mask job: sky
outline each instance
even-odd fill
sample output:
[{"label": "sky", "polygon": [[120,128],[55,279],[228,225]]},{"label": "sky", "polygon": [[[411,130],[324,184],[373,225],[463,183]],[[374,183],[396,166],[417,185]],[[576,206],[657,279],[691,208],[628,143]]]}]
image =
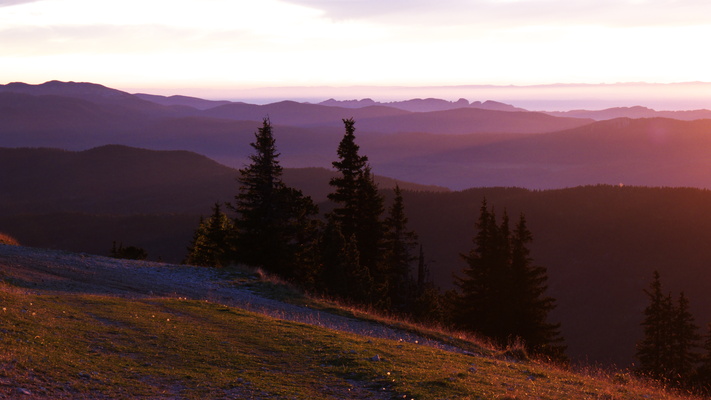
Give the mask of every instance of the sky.
[{"label": "sky", "polygon": [[711,2],[703,0],[264,0],[0,0],[0,83],[19,81],[35,84],[50,80],[95,82],[127,91],[223,97],[260,88],[389,86],[416,87],[474,85],[526,86],[561,83],[606,84],[621,82],[711,82],[711,55],[707,42],[711,35]]}]

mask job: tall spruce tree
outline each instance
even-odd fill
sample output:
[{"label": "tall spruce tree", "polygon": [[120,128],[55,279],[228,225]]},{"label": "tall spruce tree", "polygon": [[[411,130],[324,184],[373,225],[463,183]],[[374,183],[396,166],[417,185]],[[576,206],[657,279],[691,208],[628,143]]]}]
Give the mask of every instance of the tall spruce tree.
[{"label": "tall spruce tree", "polygon": [[693,380],[697,365],[699,361],[698,346],[701,337],[698,333],[698,327],[695,323],[694,317],[690,311],[689,301],[683,292],[681,292],[678,299],[676,308],[673,314],[671,323],[672,327],[671,348],[671,372],[675,380],[674,384],[680,387],[690,387]]},{"label": "tall spruce tree", "polygon": [[[368,269],[369,273],[376,281],[377,286],[384,289],[384,285],[387,280],[387,274],[382,271],[380,264],[383,252],[382,244],[385,228],[381,217],[384,211],[384,200],[377,187],[370,166],[366,164],[357,182],[357,193],[358,197],[354,236],[359,254],[361,265]],[[380,294],[384,294],[381,289]]]},{"label": "tall spruce tree", "polygon": [[548,323],[548,314],[555,306],[555,299],[545,295],[547,288],[547,272],[545,268],[533,265],[528,246],[533,238],[526,224],[525,218],[522,214],[512,234],[510,230],[508,216],[504,212],[501,224],[497,225],[495,212],[489,209],[484,198],[476,226],[478,231],[474,239],[474,247],[468,254],[462,255],[467,264],[463,277],[455,276],[459,291],[454,298],[454,321],[462,327],[489,337],[502,346],[516,340],[522,340],[527,350],[536,355],[549,357],[559,360],[565,359],[563,340],[560,334],[560,325]]},{"label": "tall spruce tree", "polygon": [[660,275],[658,271],[654,271],[653,280],[648,290],[644,291],[650,301],[644,312],[645,317],[642,323],[644,337],[637,345],[636,357],[639,361],[637,372],[649,377],[660,380],[667,380],[672,369],[671,364],[672,353],[671,342],[671,322],[673,315],[673,304],[671,298],[663,293]]},{"label": "tall spruce tree", "polygon": [[384,222],[385,227],[384,242],[384,254],[382,266],[382,271],[387,287],[386,292],[387,300],[394,309],[403,311],[407,308],[409,299],[413,297],[413,280],[411,276],[411,266],[417,258],[413,253],[417,245],[417,234],[408,228],[408,219],[405,213],[404,202],[400,188],[396,185],[394,192],[395,197],[392,205],[389,209],[389,213]]},{"label": "tall spruce tree", "polygon": [[[353,279],[365,279],[372,283],[379,288],[383,288],[383,278],[380,273],[379,266],[381,259],[382,249],[383,225],[380,219],[383,209],[383,199],[378,190],[367,162],[367,157],[359,155],[359,147],[355,142],[355,123],[353,119],[343,119],[346,132],[339,145],[337,152],[339,160],[332,163],[340,174],[329,182],[336,190],[327,196],[337,205],[327,216],[330,224],[336,224],[339,228],[343,237],[354,242],[359,262],[358,273],[352,273]],[[370,304],[377,304],[382,297],[382,291],[366,298]],[[324,263],[324,268],[335,268],[335,266]],[[354,287],[365,287],[365,284],[354,283]],[[367,274],[361,273],[365,269]],[[327,270],[325,274],[330,275]]]},{"label": "tall spruce tree", "polygon": [[637,357],[639,361],[638,372],[644,375],[678,387],[689,387],[693,381],[699,359],[697,351],[698,343],[701,338],[693,316],[690,311],[689,302],[682,291],[675,306],[671,294],[663,295],[660,274],[656,270],[649,290],[644,290],[650,301],[644,312],[645,317],[641,325],[644,331],[644,336],[637,346]]},{"label": "tall spruce tree", "polygon": [[560,330],[560,323],[554,324],[548,322],[548,315],[555,307],[555,299],[546,295],[547,288],[547,271],[545,267],[534,265],[528,246],[533,240],[532,234],[527,226],[525,216],[521,214],[511,239],[510,281],[512,305],[513,336],[524,339],[528,348],[534,353],[549,356],[556,359],[564,358],[565,348]]},{"label": "tall spruce tree", "polygon": [[489,210],[484,198],[476,225],[477,233],[474,239],[474,248],[467,254],[461,255],[468,266],[462,271],[464,276],[455,276],[455,283],[459,289],[459,293],[454,297],[453,314],[454,322],[463,328],[491,337],[500,337],[500,297],[494,280],[497,270],[503,269],[503,265],[497,265],[495,250],[498,233],[495,217]]},{"label": "tall spruce tree", "polygon": [[356,233],[360,198],[359,186],[368,158],[359,154],[359,147],[355,142],[355,121],[351,119],[343,119],[346,132],[338,146],[337,153],[339,160],[331,163],[341,175],[332,178],[329,183],[336,190],[328,195],[328,199],[337,204],[329,217],[339,223],[341,231],[346,238]]},{"label": "tall spruce tree", "polygon": [[235,197],[235,203],[231,208],[236,212],[235,225],[235,257],[238,262],[261,268],[288,278],[299,275],[295,269],[299,267],[296,262],[299,250],[303,243],[299,243],[300,231],[304,226],[304,222],[316,215],[318,209],[309,197],[303,195],[300,191],[286,187],[281,178],[283,170],[279,163],[270,121],[266,117],[255,135],[255,142],[250,144],[256,152],[250,156],[251,163],[239,172],[239,192]]}]

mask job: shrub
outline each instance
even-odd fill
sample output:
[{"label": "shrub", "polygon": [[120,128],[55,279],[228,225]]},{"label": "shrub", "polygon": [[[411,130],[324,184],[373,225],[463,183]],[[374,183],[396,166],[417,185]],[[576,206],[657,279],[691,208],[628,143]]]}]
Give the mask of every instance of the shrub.
[{"label": "shrub", "polygon": [[0,244],[19,246],[20,244],[16,239],[8,235],[1,232],[0,233]]}]

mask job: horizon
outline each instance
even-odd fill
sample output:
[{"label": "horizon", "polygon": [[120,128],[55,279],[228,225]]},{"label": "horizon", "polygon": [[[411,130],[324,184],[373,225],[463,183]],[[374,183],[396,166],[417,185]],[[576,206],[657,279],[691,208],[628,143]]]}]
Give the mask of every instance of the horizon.
[{"label": "horizon", "polygon": [[[134,93],[181,94],[212,99],[256,99],[297,98],[277,92],[293,93],[297,88],[310,93],[300,97],[312,99],[371,97],[378,101],[404,100],[402,95],[370,93],[360,96],[357,88],[419,87],[418,97],[510,102],[517,96],[484,97],[475,95],[430,95],[436,87],[486,86],[530,88],[546,85],[612,85],[618,82],[648,82],[658,84],[681,82],[711,82],[708,54],[698,45],[698,38],[711,37],[711,24],[703,17],[711,12],[711,3],[682,0],[671,3],[658,0],[634,0],[618,2],[543,0],[448,0],[435,4],[423,1],[403,2],[292,0],[265,0],[261,2],[213,0],[209,2],[153,0],[91,2],[87,0],[0,0],[0,38],[5,44],[0,51],[0,80],[39,83],[52,80],[93,82]],[[337,88],[321,94],[313,88]],[[625,106],[659,106],[617,102]],[[598,96],[581,93],[582,98]]]},{"label": "horizon", "polygon": [[[452,102],[464,99],[471,103],[476,102],[495,101],[531,111],[549,112],[579,110],[602,110],[612,108],[646,107],[658,111],[681,111],[711,109],[711,98],[707,95],[711,90],[711,82],[685,82],[662,84],[658,83],[632,82],[589,84],[511,85],[398,86],[296,86],[286,87],[201,89],[189,88],[115,87],[102,82],[70,81],[68,82],[96,84],[134,94],[149,94],[169,97],[176,95],[194,97],[208,100],[242,102],[260,105],[288,101],[317,104],[327,100],[347,101],[367,99],[382,103],[405,101],[415,99],[440,99]],[[66,82],[54,79],[44,82],[23,82],[15,80],[7,83],[20,83],[38,85],[52,81]]]},{"label": "horizon", "polygon": [[621,82],[593,84],[582,83],[531,85],[467,85],[433,86],[311,86],[270,87],[247,89],[200,90],[196,89],[148,89],[144,91],[128,88],[128,92],[164,95],[184,95],[213,100],[241,101],[256,104],[267,104],[287,100],[312,103],[318,103],[331,99],[340,101],[369,99],[383,103],[420,99],[435,98],[454,102],[462,98],[472,102],[496,101],[533,111],[601,110],[609,108],[642,106],[660,111],[674,111],[711,109],[711,82],[685,82],[671,83]]}]

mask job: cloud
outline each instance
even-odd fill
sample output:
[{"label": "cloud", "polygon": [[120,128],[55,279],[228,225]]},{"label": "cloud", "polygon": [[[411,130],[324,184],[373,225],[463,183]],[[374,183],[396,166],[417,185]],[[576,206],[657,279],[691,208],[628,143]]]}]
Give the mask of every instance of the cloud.
[{"label": "cloud", "polygon": [[416,24],[423,26],[447,26],[453,24],[476,24],[504,27],[527,25],[578,25],[582,24],[614,26],[632,26],[708,24],[708,17],[711,13],[711,2],[700,0],[502,0],[440,0],[436,2],[421,0],[284,0],[284,1],[320,10],[328,17],[338,20],[351,19],[368,19],[385,23],[409,25]]},{"label": "cloud", "polygon": [[188,28],[147,24],[145,25],[92,25],[28,26],[0,29],[0,42],[5,43],[2,50],[2,56],[30,56],[44,56],[66,54],[133,54],[190,53],[208,52],[218,49],[224,50],[239,43],[245,47],[254,42],[258,42],[259,38],[248,32],[235,29],[227,31],[213,32],[198,31]]},{"label": "cloud", "polygon": [[0,7],[10,6],[25,3],[29,3],[39,1],[41,0],[0,0]]},{"label": "cloud", "polygon": [[[433,2],[424,0],[391,0],[387,1],[371,0],[286,0],[286,2],[300,5],[320,10],[326,13],[328,17],[339,20],[346,19],[352,19],[369,18],[378,16],[394,14],[405,15],[422,10],[426,11],[431,8]],[[437,4],[458,3],[461,1],[453,0],[446,0]]]}]

